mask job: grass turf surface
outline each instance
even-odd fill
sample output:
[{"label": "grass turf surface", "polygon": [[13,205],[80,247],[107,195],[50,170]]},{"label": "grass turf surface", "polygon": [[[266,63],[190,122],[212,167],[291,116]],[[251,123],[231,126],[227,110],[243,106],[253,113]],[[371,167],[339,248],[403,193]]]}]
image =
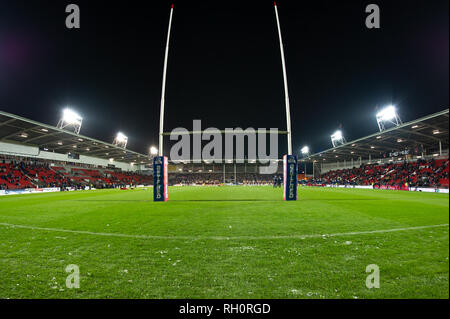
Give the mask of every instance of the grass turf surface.
[{"label": "grass turf surface", "polygon": [[[445,194],[366,190],[314,188],[300,188],[298,202],[282,202],[282,190],[269,187],[171,187],[169,203],[152,202],[152,190],[109,190],[5,196],[0,198],[0,298],[449,298],[449,195]],[[81,274],[80,289],[67,289],[65,267],[70,264],[78,264]],[[369,263],[380,266],[380,289],[366,288],[366,267]],[[443,224],[448,226],[390,232],[354,233]],[[40,229],[12,227],[6,224],[46,228]],[[80,231],[76,232],[55,231],[54,229]],[[322,234],[341,234],[337,236],[319,236]],[[107,236],[110,232],[124,237]]]}]

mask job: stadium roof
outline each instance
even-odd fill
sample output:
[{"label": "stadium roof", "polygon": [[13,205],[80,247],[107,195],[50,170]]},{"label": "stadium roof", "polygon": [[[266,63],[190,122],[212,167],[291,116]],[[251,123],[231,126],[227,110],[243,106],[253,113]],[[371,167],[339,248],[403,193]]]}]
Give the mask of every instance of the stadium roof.
[{"label": "stadium roof", "polygon": [[109,159],[114,158],[115,161],[121,162],[141,164],[150,164],[152,161],[148,155],[142,154],[116,146],[112,144],[81,135],[49,125],[41,123],[12,114],[6,112],[0,111],[0,141],[26,145],[37,147],[52,152],[66,154],[71,153],[105,159]]},{"label": "stadium roof", "polygon": [[443,150],[449,148],[449,109],[446,110],[426,116],[374,134],[352,141],[346,143],[309,156],[300,160],[308,162],[332,162],[355,159],[360,157],[367,159],[370,155],[373,159],[382,158],[388,154],[394,152],[399,152],[405,150],[410,150],[421,146],[430,154],[439,152],[439,141]]}]

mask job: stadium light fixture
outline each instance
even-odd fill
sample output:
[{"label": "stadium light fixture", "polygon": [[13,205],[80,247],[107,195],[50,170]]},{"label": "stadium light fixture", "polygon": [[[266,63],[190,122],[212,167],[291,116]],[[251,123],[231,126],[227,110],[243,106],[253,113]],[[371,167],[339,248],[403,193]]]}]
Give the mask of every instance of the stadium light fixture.
[{"label": "stadium light fixture", "polygon": [[120,132],[118,132],[113,142],[113,145],[123,148],[126,148],[128,140],[128,137],[122,133]]},{"label": "stadium light fixture", "polygon": [[395,126],[398,126],[402,124],[402,122],[398,114],[395,106],[391,105],[389,105],[379,112],[376,115],[377,122],[380,132],[384,131],[386,128],[386,124],[391,124]]},{"label": "stadium light fixture", "polygon": [[305,155],[309,154],[310,150],[308,146],[304,146],[301,150],[301,152],[304,156]]},{"label": "stadium light fixture", "polygon": [[154,156],[158,154],[158,148],[154,146],[151,146],[150,149],[150,155]]},{"label": "stadium light fixture", "polygon": [[341,130],[337,130],[332,136],[331,134],[331,140],[333,147],[338,147],[336,146],[342,145],[346,143],[346,141]]},{"label": "stadium light fixture", "polygon": [[73,130],[77,135],[78,133],[79,135],[82,124],[82,117],[72,110],[68,108],[67,108],[63,110],[63,114],[57,125],[57,128],[61,129],[65,129],[69,128]]}]

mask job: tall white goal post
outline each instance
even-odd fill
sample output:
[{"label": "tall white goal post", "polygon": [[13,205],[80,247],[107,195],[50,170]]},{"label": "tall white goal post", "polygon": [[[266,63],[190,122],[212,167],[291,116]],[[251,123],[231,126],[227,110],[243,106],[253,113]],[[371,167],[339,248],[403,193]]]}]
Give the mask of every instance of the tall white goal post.
[{"label": "tall white goal post", "polygon": [[[292,146],[292,137],[289,96],[285,57],[277,6],[276,2],[274,2],[274,8],[278,32],[284,85],[286,116],[288,153],[283,158],[284,192],[284,200],[297,200],[297,195],[298,167],[297,156],[293,155]],[[159,156],[154,158],[154,201],[168,201],[168,187],[167,167],[168,159],[164,155],[163,142],[164,144],[164,121],[165,95],[167,76],[167,67],[171,29],[174,9],[173,3],[171,6],[164,61],[162,84],[159,131],[159,146],[158,150]]]}]

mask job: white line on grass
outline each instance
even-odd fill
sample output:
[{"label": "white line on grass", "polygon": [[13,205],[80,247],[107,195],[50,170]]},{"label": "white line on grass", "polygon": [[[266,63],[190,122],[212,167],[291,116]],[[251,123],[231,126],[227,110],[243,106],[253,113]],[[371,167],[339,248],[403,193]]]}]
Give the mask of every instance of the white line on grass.
[{"label": "white line on grass", "polygon": [[99,236],[120,237],[125,238],[148,239],[175,240],[261,240],[284,239],[299,239],[331,237],[347,236],[351,236],[369,234],[387,233],[394,232],[416,230],[444,227],[448,227],[450,224],[444,224],[420,226],[378,230],[352,232],[348,232],[329,234],[316,234],[294,235],[283,235],[261,236],[229,236],[231,237],[223,236],[171,236],[149,235],[138,235],[114,233],[93,232],[87,231],[40,227],[4,223],[0,223],[0,226],[44,231],[55,232],[59,232]]}]

